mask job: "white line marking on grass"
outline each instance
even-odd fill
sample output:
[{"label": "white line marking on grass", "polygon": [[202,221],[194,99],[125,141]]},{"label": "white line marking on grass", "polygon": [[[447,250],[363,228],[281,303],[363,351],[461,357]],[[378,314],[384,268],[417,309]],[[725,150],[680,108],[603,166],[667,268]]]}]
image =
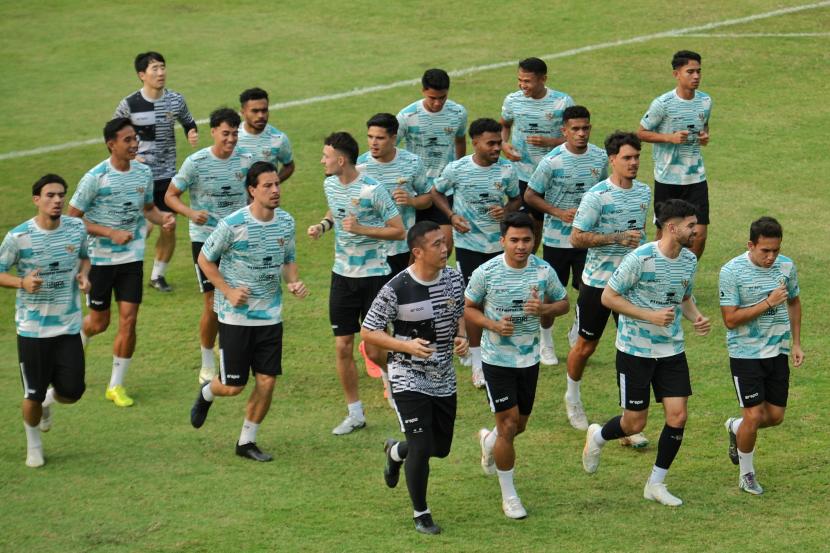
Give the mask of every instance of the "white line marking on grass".
[{"label": "white line marking on grass", "polygon": [[701,38],[782,38],[826,37],[830,37],[830,32],[803,32],[801,33],[709,33],[691,34],[685,33],[677,35],[678,36]]},{"label": "white line marking on grass", "polygon": [[[654,39],[684,36],[698,36],[688,34],[733,25],[747,23],[769,18],[830,6],[830,0],[789,7],[738,18],[728,19],[680,29],[676,29],[624,39],[595,44],[541,56],[545,59],[556,59],[574,56],[578,54],[649,41]],[[358,88],[347,91],[276,103],[270,106],[270,109],[277,110],[360,96],[392,89],[418,85],[420,79],[408,79],[390,83]],[[101,138],[96,138],[42,147],[26,150],[8,152],[0,154],[0,161],[43,154],[70,149],[77,147],[101,143]],[[457,77],[517,65],[518,59],[496,63],[476,66],[450,71],[449,75]],[[208,119],[201,119],[196,122],[201,125],[207,123]]]}]

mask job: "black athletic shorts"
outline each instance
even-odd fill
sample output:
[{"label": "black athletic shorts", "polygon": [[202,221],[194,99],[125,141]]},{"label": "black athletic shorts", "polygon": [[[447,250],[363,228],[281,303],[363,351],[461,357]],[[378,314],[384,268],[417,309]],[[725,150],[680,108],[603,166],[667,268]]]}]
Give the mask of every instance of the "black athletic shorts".
[{"label": "black athletic shorts", "polygon": [[392,393],[401,430],[405,435],[420,434],[428,431],[448,437],[451,443],[453,434],[457,405],[457,398],[456,394],[441,397],[410,391]]},{"label": "black athletic shorts", "polygon": [[251,372],[272,376],[282,375],[281,364],[283,329],[282,323],[262,326],[247,326],[226,324],[219,322],[220,368],[220,378],[222,383],[228,386],[245,386]]},{"label": "black athletic shorts", "polygon": [[537,210],[525,202],[524,197],[528,184],[526,181],[519,180],[518,182],[521,199],[521,205],[518,211],[524,212],[531,216],[538,222],[542,222],[544,219],[544,213]]},{"label": "black athletic shorts", "polygon": [[106,311],[110,309],[113,290],[117,302],[123,301],[138,304],[142,303],[143,293],[142,283],[143,279],[143,261],[137,261],[118,265],[91,265],[88,277],[91,286],[87,299],[87,304],[90,309],[98,311]]},{"label": "black athletic shorts", "polygon": [[471,276],[475,269],[491,259],[501,254],[501,251],[489,253],[479,252],[462,248],[456,247],[455,253],[458,269],[463,275],[465,284],[469,282]]},{"label": "black athletic shorts", "polygon": [[789,383],[789,368],[787,355],[781,354],[775,357],[762,359],[754,359],[730,358],[730,367],[740,407],[752,407],[765,402],[781,407],[787,407]]},{"label": "black athletic shorts", "polygon": [[[579,335],[589,341],[595,341],[600,339],[604,332],[609,316],[612,312],[610,309],[602,305],[601,298],[604,289],[586,285],[583,281],[579,288],[579,292],[577,300],[575,324],[577,325]],[[616,324],[618,318],[618,314],[613,311],[613,316]]]},{"label": "black athletic shorts", "polygon": [[166,212],[173,212],[173,210],[167,206],[164,200],[167,191],[172,180],[171,178],[155,180],[154,182],[153,189],[153,200],[156,207],[160,210]]},{"label": "black athletic shorts", "polygon": [[553,267],[562,285],[566,288],[570,277],[573,289],[579,290],[582,282],[582,275],[584,268],[587,253],[587,249],[577,248],[560,248],[545,246],[543,248],[543,259]]},{"label": "black athletic shorts", "polygon": [[617,380],[620,397],[620,406],[624,409],[634,411],[646,410],[649,406],[650,400],[650,387],[654,392],[655,400],[660,403],[664,397],[688,397],[692,395],[688,364],[684,353],[662,358],[653,358],[639,357],[617,350],[616,359]]},{"label": "black athletic shorts", "polygon": [[329,301],[329,316],[332,329],[335,336],[343,336],[352,335],[360,331],[361,323],[370,309],[372,303],[380,290],[389,279],[390,275],[353,278],[340,275],[332,271]]},{"label": "black athletic shorts", "polygon": [[539,368],[538,362],[530,367],[518,368],[512,368],[493,365],[483,362],[482,364],[489,404],[492,412],[502,412],[517,406],[520,414],[527,416],[531,414],[535,399]]},{"label": "black athletic shorts", "polygon": [[660,203],[670,199],[681,199],[693,204],[696,208],[697,222],[701,225],[706,225],[710,224],[709,215],[708,182],[704,181],[688,185],[677,185],[667,184],[655,181],[654,186],[654,202],[655,208]]},{"label": "black athletic shorts", "polygon": [[[450,219],[433,204],[429,207],[425,209],[416,210],[416,222],[427,221],[432,221],[443,226],[450,226],[451,224]],[[454,195],[446,196],[450,209],[452,209],[454,204]]]},{"label": "black athletic shorts", "polygon": [[[203,242],[191,242],[191,248],[198,285],[201,293],[206,293],[214,290],[215,288],[209,280],[204,274],[198,264],[198,257],[204,244]],[[221,257],[216,264],[219,265],[221,262]]]},{"label": "black athletic shorts", "polygon": [[387,262],[390,266],[391,272],[387,277],[387,281],[394,277],[409,266],[410,256],[410,252],[399,253],[401,254],[392,255],[387,257]]},{"label": "black athletic shorts", "polygon": [[57,394],[66,399],[79,400],[85,390],[85,358],[80,334],[74,334],[43,338],[34,338],[17,336],[18,354],[24,398],[42,403],[48,387],[51,383]]}]

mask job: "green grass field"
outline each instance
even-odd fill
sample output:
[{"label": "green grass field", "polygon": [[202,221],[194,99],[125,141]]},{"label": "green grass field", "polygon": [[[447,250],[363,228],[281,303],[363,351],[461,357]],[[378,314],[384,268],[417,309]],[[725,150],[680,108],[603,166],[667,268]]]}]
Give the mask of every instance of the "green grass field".
[{"label": "green grass field", "polygon": [[[56,407],[54,429],[43,437],[48,465],[37,470],[26,468],[11,290],[0,291],[0,548],[4,551],[666,551],[827,551],[830,532],[826,514],[830,479],[826,422],[830,406],[826,328],[830,325],[830,297],[822,285],[830,253],[830,196],[824,188],[830,164],[824,131],[830,121],[826,92],[830,76],[830,4],[693,31],[695,36],[654,35],[801,5],[805,0],[667,3],[476,2],[302,3],[147,2],[132,6],[99,1],[0,4],[0,98],[0,194],[0,234],[35,213],[27,191],[40,174],[58,172],[74,187],[84,172],[107,156],[103,143],[11,158],[2,154],[97,137],[119,100],[140,86],[131,67],[135,53],[152,48],[167,56],[170,88],[183,93],[197,119],[221,105],[236,106],[239,91],[254,85],[268,89],[273,102],[287,102],[417,78],[430,66],[455,70],[585,48],[549,58],[549,86],[567,92],[592,111],[596,144],[615,128],[634,130],[652,98],[673,87],[669,63],[673,51],[688,47],[704,55],[703,89],[714,98],[710,144],[704,152],[710,180],[713,225],[695,286],[700,309],[716,321],[709,337],[687,335],[694,391],[684,444],[667,482],[686,504],[675,510],[642,500],[642,487],[654,460],[655,446],[637,452],[608,445],[598,474],[586,476],[579,463],[584,434],[571,429],[563,415],[564,366],[543,369],[530,430],[517,441],[516,485],[531,516],[522,522],[503,517],[497,481],[480,474],[476,429],[493,423],[483,393],[471,388],[467,369],[459,369],[459,411],[452,455],[432,463],[429,506],[446,532],[434,538],[414,533],[406,488],[386,489],[381,476],[383,439],[398,434],[396,419],[383,398],[379,382],[360,376],[369,425],[357,434],[335,439],[329,431],[346,413],[333,365],[333,343],[327,321],[328,282],[333,250],[330,236],[316,244],[298,235],[298,263],[312,294],[303,302],[286,297],[284,371],[257,441],[277,459],[259,466],[232,454],[243,417],[244,397],[217,401],[203,430],[192,430],[187,416],[197,389],[199,294],[192,270],[185,219],[179,218],[178,250],[168,277],[177,290],[169,296],[147,290],[139,318],[138,347],[126,383],[137,405],[119,410],[102,397],[110,373],[112,330],[92,341],[87,353],[87,393],[77,405]],[[761,433],[755,463],[767,493],[754,498],[737,490],[737,470],[727,461],[724,419],[737,413],[716,293],[719,266],[744,249],[750,221],[764,213],[778,217],[785,229],[784,252],[798,263],[804,313],[802,339],[808,360],[791,375],[790,408],[784,426]],[[348,129],[363,143],[365,119],[377,111],[394,112],[420,96],[416,84],[274,110],[271,121],[291,136],[298,169],[283,192],[283,207],[294,215],[300,234],[326,211],[319,158],[323,137],[333,130]],[[453,79],[451,97],[467,107],[471,118],[499,115],[502,98],[516,87],[513,63],[503,67],[470,71]],[[617,412],[611,328],[587,369],[582,391],[590,420],[601,422]],[[564,361],[569,318],[556,325],[557,350]],[[646,145],[639,178],[651,183],[650,146]],[[656,440],[663,416],[657,406],[646,434]],[[179,133],[179,161],[192,151]],[[201,125],[202,146],[209,145],[208,125]]]}]

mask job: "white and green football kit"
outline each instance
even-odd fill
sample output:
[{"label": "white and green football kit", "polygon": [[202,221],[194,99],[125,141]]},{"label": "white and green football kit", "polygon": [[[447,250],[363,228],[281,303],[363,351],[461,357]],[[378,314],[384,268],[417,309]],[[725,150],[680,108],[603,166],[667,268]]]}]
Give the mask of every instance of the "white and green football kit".
[{"label": "white and green football kit", "polygon": [[246,131],[244,124],[239,127],[238,143],[237,147],[253,155],[253,162],[260,161],[266,161],[272,163],[278,168],[282,165],[292,164],[293,160],[293,153],[290,141],[286,134],[268,123],[261,133],[253,134]]},{"label": "white and green football kit", "polygon": [[433,113],[423,108],[423,100],[418,100],[401,110],[397,115],[399,125],[398,136],[398,145],[405,143],[405,148],[420,157],[426,168],[427,178],[431,181],[439,176],[447,164],[456,159],[455,150],[455,139],[465,137],[467,122],[467,112],[464,107],[451,100],[447,100],[441,111]]}]

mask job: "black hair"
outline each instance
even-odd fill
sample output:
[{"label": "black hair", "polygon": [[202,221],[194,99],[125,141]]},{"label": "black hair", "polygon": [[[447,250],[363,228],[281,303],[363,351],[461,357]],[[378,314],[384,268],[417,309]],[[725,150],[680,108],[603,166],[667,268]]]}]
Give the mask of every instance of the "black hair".
[{"label": "black hair", "polygon": [[678,218],[684,219],[693,215],[697,215],[697,211],[694,205],[682,199],[673,198],[659,203],[655,206],[655,216],[657,223],[657,227],[661,228],[668,220]]},{"label": "black hair", "polygon": [[335,132],[326,137],[324,144],[330,146],[334,149],[346,155],[352,165],[356,164],[359,151],[359,147],[355,139],[347,132],[341,131],[339,132]]},{"label": "black hair", "polygon": [[414,224],[407,232],[406,240],[410,251],[416,247],[421,247],[423,244],[423,238],[430,232],[441,229],[440,225],[433,221],[428,220],[424,220]]},{"label": "black hair", "polygon": [[574,105],[566,108],[563,112],[562,118],[563,124],[571,119],[586,119],[590,120],[590,114],[589,110],[585,107],[580,105]]},{"label": "black hair", "polygon": [[489,118],[481,118],[472,122],[469,127],[469,135],[471,139],[479,136],[486,132],[490,132],[501,133],[502,129],[502,125],[493,119]]},{"label": "black hair", "polygon": [[45,185],[53,183],[62,184],[65,193],[68,189],[68,187],[66,182],[60,175],[50,173],[43,176],[34,183],[32,187],[32,196],[40,196],[42,190]]},{"label": "black hair", "polygon": [[533,231],[533,222],[530,217],[530,216],[523,212],[512,212],[507,214],[500,223],[500,233],[503,238],[505,236],[509,228],[527,228]]},{"label": "black hair", "polygon": [[628,145],[639,151],[641,150],[641,142],[638,137],[634,133],[617,130],[607,137],[605,141],[605,147],[607,155],[609,156],[618,154],[622,146]]},{"label": "black hair", "polygon": [[519,68],[527,72],[530,72],[540,77],[547,75],[547,64],[542,60],[535,57],[532,57],[521,60],[518,64]]},{"label": "black hair", "polygon": [[264,161],[257,161],[251,165],[246,175],[246,188],[251,187],[256,188],[258,184],[258,178],[261,174],[273,172],[276,173],[277,169],[275,165],[270,162]]},{"label": "black hair", "polygon": [[752,222],[750,228],[750,235],[749,239],[753,244],[757,243],[760,237],[775,238],[783,238],[783,230],[781,225],[774,217],[764,216]]},{"label": "black hair", "polygon": [[676,70],[686,65],[693,60],[701,64],[701,58],[700,54],[692,51],[686,50],[682,50],[675,53],[672,59],[672,68]]},{"label": "black hair", "polygon": [[441,69],[433,68],[427,70],[423,75],[421,81],[423,89],[442,90],[448,90],[450,86],[450,78],[446,71]]},{"label": "black hair", "polygon": [[136,73],[145,72],[151,62],[156,61],[166,64],[164,57],[160,53],[153,51],[147,51],[149,52],[144,52],[137,55],[134,61],[134,66]]},{"label": "black hair", "polygon": [[124,128],[128,126],[132,127],[133,125],[130,119],[125,117],[119,117],[108,121],[103,129],[103,134],[105,142],[108,142],[117,138],[117,133]]},{"label": "black hair", "polygon": [[263,99],[267,101],[269,100],[267,92],[263,89],[256,87],[247,89],[242,92],[239,97],[240,105],[243,106],[249,101],[254,100],[261,100]]},{"label": "black hair", "polygon": [[240,115],[234,110],[226,107],[222,107],[213,111],[210,115],[210,128],[218,128],[222,123],[226,123],[231,127],[238,128],[241,123]]},{"label": "black hair", "polygon": [[366,123],[367,128],[375,126],[376,127],[380,127],[385,129],[389,135],[396,135],[399,128],[399,124],[397,118],[393,115],[389,113],[379,113],[372,116]]}]

